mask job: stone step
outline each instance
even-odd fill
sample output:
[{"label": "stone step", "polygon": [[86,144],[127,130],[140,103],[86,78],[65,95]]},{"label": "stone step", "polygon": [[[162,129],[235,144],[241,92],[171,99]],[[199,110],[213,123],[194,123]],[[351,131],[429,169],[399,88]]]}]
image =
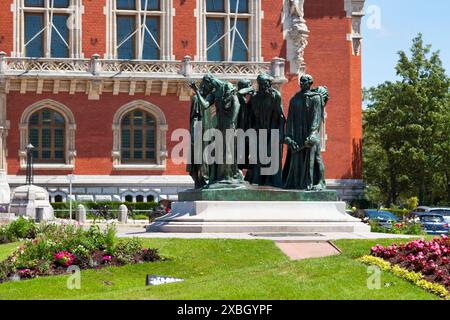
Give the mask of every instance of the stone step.
[{"label": "stone step", "polygon": [[183,233],[251,233],[260,232],[291,233],[316,233],[339,232],[349,233],[362,232],[370,232],[370,227],[362,223],[354,223],[350,222],[334,223],[327,222],[319,223],[309,223],[305,222],[299,223],[254,223],[239,222],[231,223],[223,223],[205,222],[201,223],[189,222],[172,221],[163,223],[157,222],[152,224],[147,227],[147,232],[160,232]]}]

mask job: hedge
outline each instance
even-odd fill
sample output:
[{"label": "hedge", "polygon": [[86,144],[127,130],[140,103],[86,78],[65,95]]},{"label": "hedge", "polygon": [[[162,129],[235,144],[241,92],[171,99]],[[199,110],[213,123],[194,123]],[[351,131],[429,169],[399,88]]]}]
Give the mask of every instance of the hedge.
[{"label": "hedge", "polygon": [[[80,202],[72,201],[72,211],[74,217],[78,205],[80,204],[84,205],[87,211],[87,218],[93,218],[93,214],[92,211],[99,208],[103,206],[107,206],[111,210],[110,214],[113,218],[117,218],[118,214],[119,206],[124,203],[127,207],[130,215],[136,210],[136,215],[144,216],[148,216],[144,211],[148,211],[148,214],[159,204],[155,202],[138,203],[126,202],[120,203],[122,202]],[[68,210],[70,205],[69,202],[64,202],[60,203],[50,203],[55,211],[56,218],[68,218],[69,214]]]}]

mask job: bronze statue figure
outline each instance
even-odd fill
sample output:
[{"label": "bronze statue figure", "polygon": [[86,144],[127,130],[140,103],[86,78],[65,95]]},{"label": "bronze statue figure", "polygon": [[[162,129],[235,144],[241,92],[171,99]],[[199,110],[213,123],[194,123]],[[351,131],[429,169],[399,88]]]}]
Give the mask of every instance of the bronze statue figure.
[{"label": "bronze statue figure", "polygon": [[[262,73],[257,77],[258,91],[251,98],[251,106],[250,127],[256,130],[258,139],[258,154],[253,156],[257,159],[257,163],[250,166],[246,176],[246,180],[253,184],[264,186],[283,187],[282,176],[282,164],[283,146],[285,126],[285,119],[281,95],[277,90],[272,87],[273,78],[269,74]],[[263,143],[266,147],[268,157],[277,161],[276,168],[278,168],[274,174],[270,175],[265,175],[260,171],[264,167],[269,167],[271,164],[263,164],[260,157],[260,143]],[[279,139],[276,147],[276,155],[272,154],[271,130],[277,130]],[[261,131],[266,130],[266,138],[260,135]],[[267,141],[259,141],[264,138]]]},{"label": "bronze statue figure", "polygon": [[[195,185],[195,190],[204,187],[207,183],[209,179],[209,165],[203,160],[203,151],[205,148],[205,143],[203,140],[203,136],[206,131],[211,128],[212,122],[212,116],[209,108],[207,109],[203,108],[197,96],[193,96],[191,100],[190,123],[190,136],[191,140],[190,147],[190,161],[187,165],[187,171],[194,181]],[[205,100],[211,92],[207,90],[205,86],[201,85],[199,89],[199,93]],[[202,145],[201,149],[196,149],[195,147],[196,141]]]},{"label": "bronze statue figure", "polygon": [[242,172],[238,168],[235,149],[236,148],[235,137],[228,139],[230,132],[235,133],[238,121],[240,105],[237,95],[236,87],[231,83],[222,81],[209,74],[203,77],[201,85],[206,91],[211,93],[205,97],[200,92],[194,82],[191,86],[195,92],[199,103],[202,108],[207,109],[214,105],[216,109],[217,124],[215,128],[222,134],[223,140],[222,150],[216,156],[216,163],[212,164],[209,171],[209,178],[208,187],[215,185],[225,187],[229,186],[233,187],[238,186],[243,182]]},{"label": "bronze statue figure", "polygon": [[285,142],[288,146],[288,151],[285,166],[283,171],[284,181],[284,188],[289,189],[312,190],[321,190],[325,189],[324,165],[321,154],[320,128],[324,118],[324,109],[328,99],[328,90],[324,87],[320,87],[312,90],[313,80],[312,76],[308,75],[303,75],[300,80],[301,90],[291,99],[289,109],[286,128],[286,135]]}]

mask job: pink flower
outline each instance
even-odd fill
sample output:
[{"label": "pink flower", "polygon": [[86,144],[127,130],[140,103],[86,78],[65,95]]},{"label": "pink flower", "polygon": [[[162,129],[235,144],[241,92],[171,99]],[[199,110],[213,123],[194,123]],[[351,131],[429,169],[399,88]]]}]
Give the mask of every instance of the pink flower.
[{"label": "pink flower", "polygon": [[112,257],[108,255],[104,255],[106,256],[103,256],[103,261],[106,262],[110,262],[112,258]]},{"label": "pink flower", "polygon": [[74,258],[73,254],[72,254],[69,252],[65,251],[61,251],[61,252],[55,254],[54,257],[56,261],[57,262],[64,266],[68,267],[72,265]]},{"label": "pink flower", "polygon": [[19,269],[19,274],[22,275],[26,275],[30,273],[32,271],[29,269],[21,269],[20,271]]}]

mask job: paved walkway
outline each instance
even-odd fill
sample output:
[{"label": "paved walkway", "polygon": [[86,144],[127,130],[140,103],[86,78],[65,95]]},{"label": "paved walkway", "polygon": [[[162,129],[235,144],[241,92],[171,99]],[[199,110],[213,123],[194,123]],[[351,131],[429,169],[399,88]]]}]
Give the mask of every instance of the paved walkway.
[{"label": "paved walkway", "polygon": [[312,234],[278,233],[258,233],[254,234],[242,233],[166,233],[146,232],[142,226],[132,226],[118,225],[117,227],[119,237],[159,238],[172,238],[195,239],[239,239],[246,240],[263,239],[277,241],[308,242],[313,242],[317,241],[324,242],[332,240],[345,239],[380,239],[405,238],[418,237],[416,236],[376,233],[319,233]]}]

